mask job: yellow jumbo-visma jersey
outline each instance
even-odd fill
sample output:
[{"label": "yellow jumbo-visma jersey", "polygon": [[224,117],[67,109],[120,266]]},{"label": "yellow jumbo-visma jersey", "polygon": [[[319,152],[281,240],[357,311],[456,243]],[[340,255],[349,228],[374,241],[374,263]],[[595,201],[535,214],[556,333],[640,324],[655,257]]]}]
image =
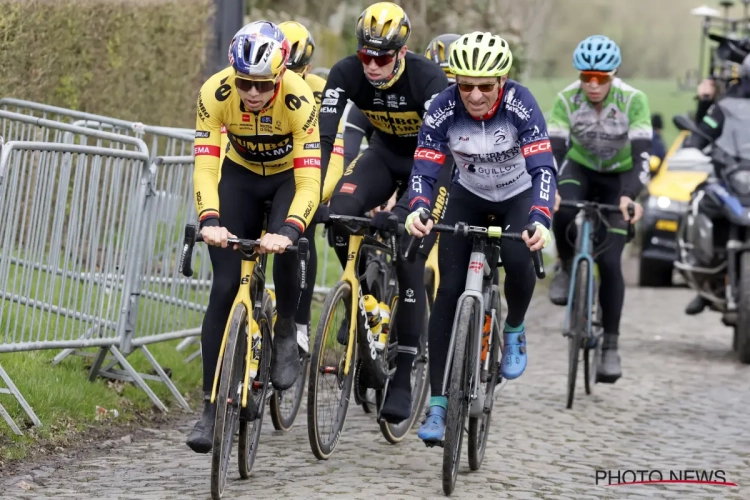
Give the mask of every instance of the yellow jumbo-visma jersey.
[{"label": "yellow jumbo-visma jersey", "polygon": [[255,113],[246,111],[234,85],[234,69],[229,67],[209,78],[201,88],[197,105],[194,184],[195,201],[200,221],[219,217],[218,185],[222,160],[222,129],[226,129],[227,145],[224,151],[230,160],[244,166],[256,174],[265,176],[277,174],[294,168],[296,192],[288,213],[287,222],[293,222],[304,232],[316,210],[320,199],[320,142],[318,126],[318,110],[311,90],[301,77],[291,71],[286,71],[270,107]]},{"label": "yellow jumbo-visma jersey", "polygon": [[[343,131],[345,120],[340,120],[339,129],[334,143],[334,147],[331,158],[326,172],[321,202],[327,202],[330,198],[340,178],[342,177],[344,168],[343,143]],[[303,78],[313,93],[319,115],[322,98],[326,83],[326,80],[314,74],[309,73]],[[221,153],[220,162],[223,162],[229,140],[226,132],[226,128],[222,126],[222,132]],[[225,70],[228,75],[234,75],[233,69],[230,67]]]}]

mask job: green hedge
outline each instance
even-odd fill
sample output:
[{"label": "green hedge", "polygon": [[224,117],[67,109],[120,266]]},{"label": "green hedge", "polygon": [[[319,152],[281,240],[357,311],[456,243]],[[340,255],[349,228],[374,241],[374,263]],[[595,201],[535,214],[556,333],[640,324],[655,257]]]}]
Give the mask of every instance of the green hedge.
[{"label": "green hedge", "polygon": [[193,127],[195,118],[194,103],[200,86],[211,29],[212,0],[0,0],[0,97],[12,97],[156,125]]}]

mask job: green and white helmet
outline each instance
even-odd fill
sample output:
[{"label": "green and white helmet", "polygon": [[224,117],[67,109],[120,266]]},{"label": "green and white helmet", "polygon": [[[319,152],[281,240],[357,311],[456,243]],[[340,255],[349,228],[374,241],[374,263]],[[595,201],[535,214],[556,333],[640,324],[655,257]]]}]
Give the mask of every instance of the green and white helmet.
[{"label": "green and white helmet", "polygon": [[476,31],[469,34],[464,35],[451,44],[449,66],[452,74],[474,77],[501,77],[508,74],[512,66],[513,57],[509,45],[505,39],[487,32]]}]

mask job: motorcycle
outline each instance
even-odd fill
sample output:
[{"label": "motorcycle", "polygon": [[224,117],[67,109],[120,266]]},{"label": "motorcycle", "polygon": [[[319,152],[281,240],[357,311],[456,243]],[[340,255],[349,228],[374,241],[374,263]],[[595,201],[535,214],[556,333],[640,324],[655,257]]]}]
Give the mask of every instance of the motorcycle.
[{"label": "motorcycle", "polygon": [[722,322],[734,329],[733,347],[742,363],[750,365],[750,251],[750,160],[750,99],[725,98],[717,102],[724,113],[725,119],[721,136],[715,140],[704,134],[692,120],[683,115],[674,116],[673,122],[678,129],[685,130],[710,140],[710,160],[714,166],[714,174],[694,191],[687,210],[680,220],[677,237],[677,259],[674,264],[689,286],[709,302],[710,308],[722,314]]}]

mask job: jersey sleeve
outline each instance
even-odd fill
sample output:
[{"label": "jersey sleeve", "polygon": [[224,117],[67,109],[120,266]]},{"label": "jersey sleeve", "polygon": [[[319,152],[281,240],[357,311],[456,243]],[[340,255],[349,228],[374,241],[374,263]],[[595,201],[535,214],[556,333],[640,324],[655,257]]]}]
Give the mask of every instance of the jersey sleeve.
[{"label": "jersey sleeve", "polygon": [[339,125],[328,167],[326,170],[321,201],[326,202],[330,199],[336,186],[343,174],[344,168],[345,141],[344,138],[344,121],[342,120]]},{"label": "jersey sleeve", "polygon": [[412,211],[423,207],[429,211],[435,184],[442,168],[451,168],[452,163],[449,159],[450,150],[448,133],[455,111],[455,97],[450,90],[445,90],[433,99],[418,133],[418,143],[414,155],[414,161],[410,179],[409,194],[409,206]]},{"label": "jersey sleeve", "polygon": [[651,123],[651,113],[646,95],[640,91],[635,91],[631,97],[627,110],[630,123],[628,137],[631,143],[632,169],[624,173],[624,178],[622,194],[632,199],[636,198],[648,183],[650,178],[650,158],[653,147],[653,129]]},{"label": "jersey sleeve", "polygon": [[556,96],[550,116],[548,127],[549,136],[553,154],[558,166],[562,163],[567,153],[568,143],[570,136],[570,116],[568,107],[566,104],[564,95],[561,93]]},{"label": "jersey sleeve", "polygon": [[288,212],[287,218],[279,233],[289,237],[294,241],[306,230],[311,221],[320,202],[321,188],[320,145],[320,136],[318,128],[318,117],[313,94],[309,87],[305,85],[292,91],[299,96],[299,108],[291,112],[289,121],[293,134],[293,143],[295,194]]},{"label": "jersey sleeve", "polygon": [[194,194],[195,203],[201,228],[206,225],[213,226],[220,226],[220,221],[218,188],[220,169],[222,114],[222,106],[214,97],[215,89],[211,88],[212,80],[208,80],[202,87],[198,97],[196,127],[194,146],[195,166],[193,174]]},{"label": "jersey sleeve", "polygon": [[[347,60],[345,59],[335,64],[330,73],[323,94],[323,98],[321,103],[320,118],[321,166],[324,178],[329,164],[340,122],[350,93],[350,86],[347,82],[345,67]],[[357,71],[362,71],[360,66]]]},{"label": "jersey sleeve", "polygon": [[533,95],[526,89],[518,90],[515,97],[521,101],[520,110],[527,109],[528,113],[511,112],[517,129],[522,153],[526,163],[526,168],[532,180],[532,204],[529,215],[529,223],[538,222],[549,228],[551,224],[551,216],[554,203],[556,187],[556,169],[545,119]]}]

